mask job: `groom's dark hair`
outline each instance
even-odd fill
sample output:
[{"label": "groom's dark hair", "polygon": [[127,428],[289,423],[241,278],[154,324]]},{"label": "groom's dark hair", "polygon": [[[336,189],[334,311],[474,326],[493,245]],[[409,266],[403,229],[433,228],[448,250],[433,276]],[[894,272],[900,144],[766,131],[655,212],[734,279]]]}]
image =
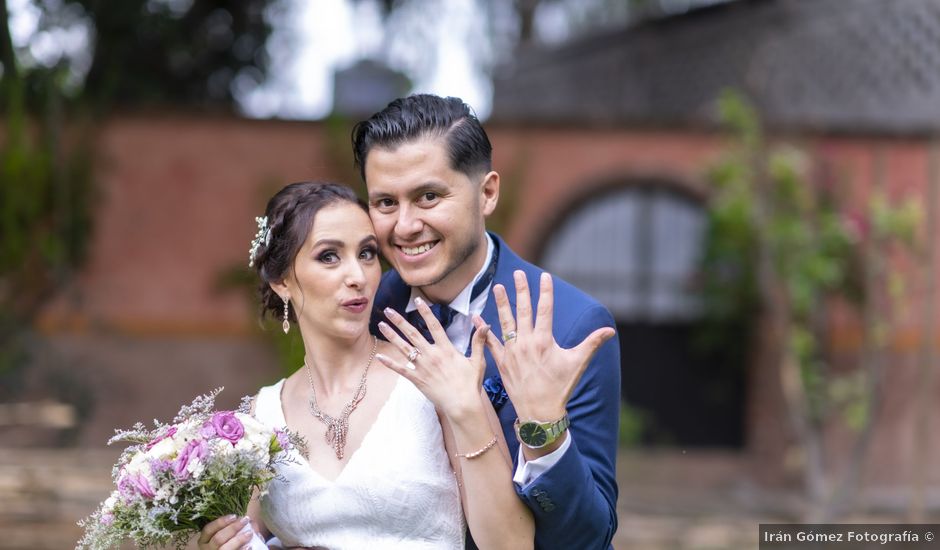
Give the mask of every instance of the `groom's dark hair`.
[{"label": "groom's dark hair", "polygon": [[368,152],[376,146],[393,150],[404,143],[427,137],[444,137],[448,151],[451,168],[472,178],[481,176],[491,170],[492,146],[479,121],[468,105],[458,98],[452,97],[444,98],[429,94],[417,94],[395,100],[366,120],[355,125],[352,132],[352,140],[355,163],[364,182]]}]

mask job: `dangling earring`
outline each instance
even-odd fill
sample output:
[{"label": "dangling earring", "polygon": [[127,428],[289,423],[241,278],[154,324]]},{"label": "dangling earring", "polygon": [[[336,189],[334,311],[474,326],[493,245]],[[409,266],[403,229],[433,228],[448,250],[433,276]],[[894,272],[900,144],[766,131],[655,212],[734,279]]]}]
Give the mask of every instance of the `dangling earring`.
[{"label": "dangling earring", "polygon": [[283,316],[282,328],[285,334],[288,334],[290,328],[290,324],[288,319],[289,313],[289,299],[290,301],[289,295],[282,298],[284,303]]}]

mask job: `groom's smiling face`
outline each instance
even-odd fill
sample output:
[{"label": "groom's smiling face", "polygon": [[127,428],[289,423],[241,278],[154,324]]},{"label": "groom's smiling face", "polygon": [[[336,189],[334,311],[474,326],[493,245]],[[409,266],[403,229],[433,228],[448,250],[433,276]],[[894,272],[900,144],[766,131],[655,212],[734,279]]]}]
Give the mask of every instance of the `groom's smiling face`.
[{"label": "groom's smiling face", "polygon": [[420,287],[428,298],[436,302],[449,302],[469,283],[482,266],[485,259],[484,219],[495,209],[499,186],[498,175],[493,171],[474,178],[452,168],[443,137],[425,137],[390,148],[376,146],[367,153],[365,173],[369,194],[370,214],[384,255],[409,285]]}]

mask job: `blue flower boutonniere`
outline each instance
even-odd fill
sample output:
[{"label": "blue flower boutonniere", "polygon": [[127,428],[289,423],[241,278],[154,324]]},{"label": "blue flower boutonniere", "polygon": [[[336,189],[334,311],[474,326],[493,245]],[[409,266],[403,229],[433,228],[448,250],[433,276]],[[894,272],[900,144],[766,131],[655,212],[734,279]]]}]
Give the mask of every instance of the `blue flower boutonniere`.
[{"label": "blue flower boutonniere", "polygon": [[508,399],[508,395],[505,390],[499,375],[494,375],[493,377],[487,378],[483,381],[483,387],[488,397],[496,410],[502,407]]}]

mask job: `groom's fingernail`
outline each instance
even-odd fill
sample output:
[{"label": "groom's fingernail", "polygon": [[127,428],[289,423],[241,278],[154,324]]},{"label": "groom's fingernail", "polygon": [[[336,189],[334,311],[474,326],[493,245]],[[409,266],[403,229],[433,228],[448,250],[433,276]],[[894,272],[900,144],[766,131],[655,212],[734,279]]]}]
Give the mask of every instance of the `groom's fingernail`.
[{"label": "groom's fingernail", "polygon": [[421,305],[424,303],[422,299],[419,297],[415,297],[414,301],[416,305]]}]

